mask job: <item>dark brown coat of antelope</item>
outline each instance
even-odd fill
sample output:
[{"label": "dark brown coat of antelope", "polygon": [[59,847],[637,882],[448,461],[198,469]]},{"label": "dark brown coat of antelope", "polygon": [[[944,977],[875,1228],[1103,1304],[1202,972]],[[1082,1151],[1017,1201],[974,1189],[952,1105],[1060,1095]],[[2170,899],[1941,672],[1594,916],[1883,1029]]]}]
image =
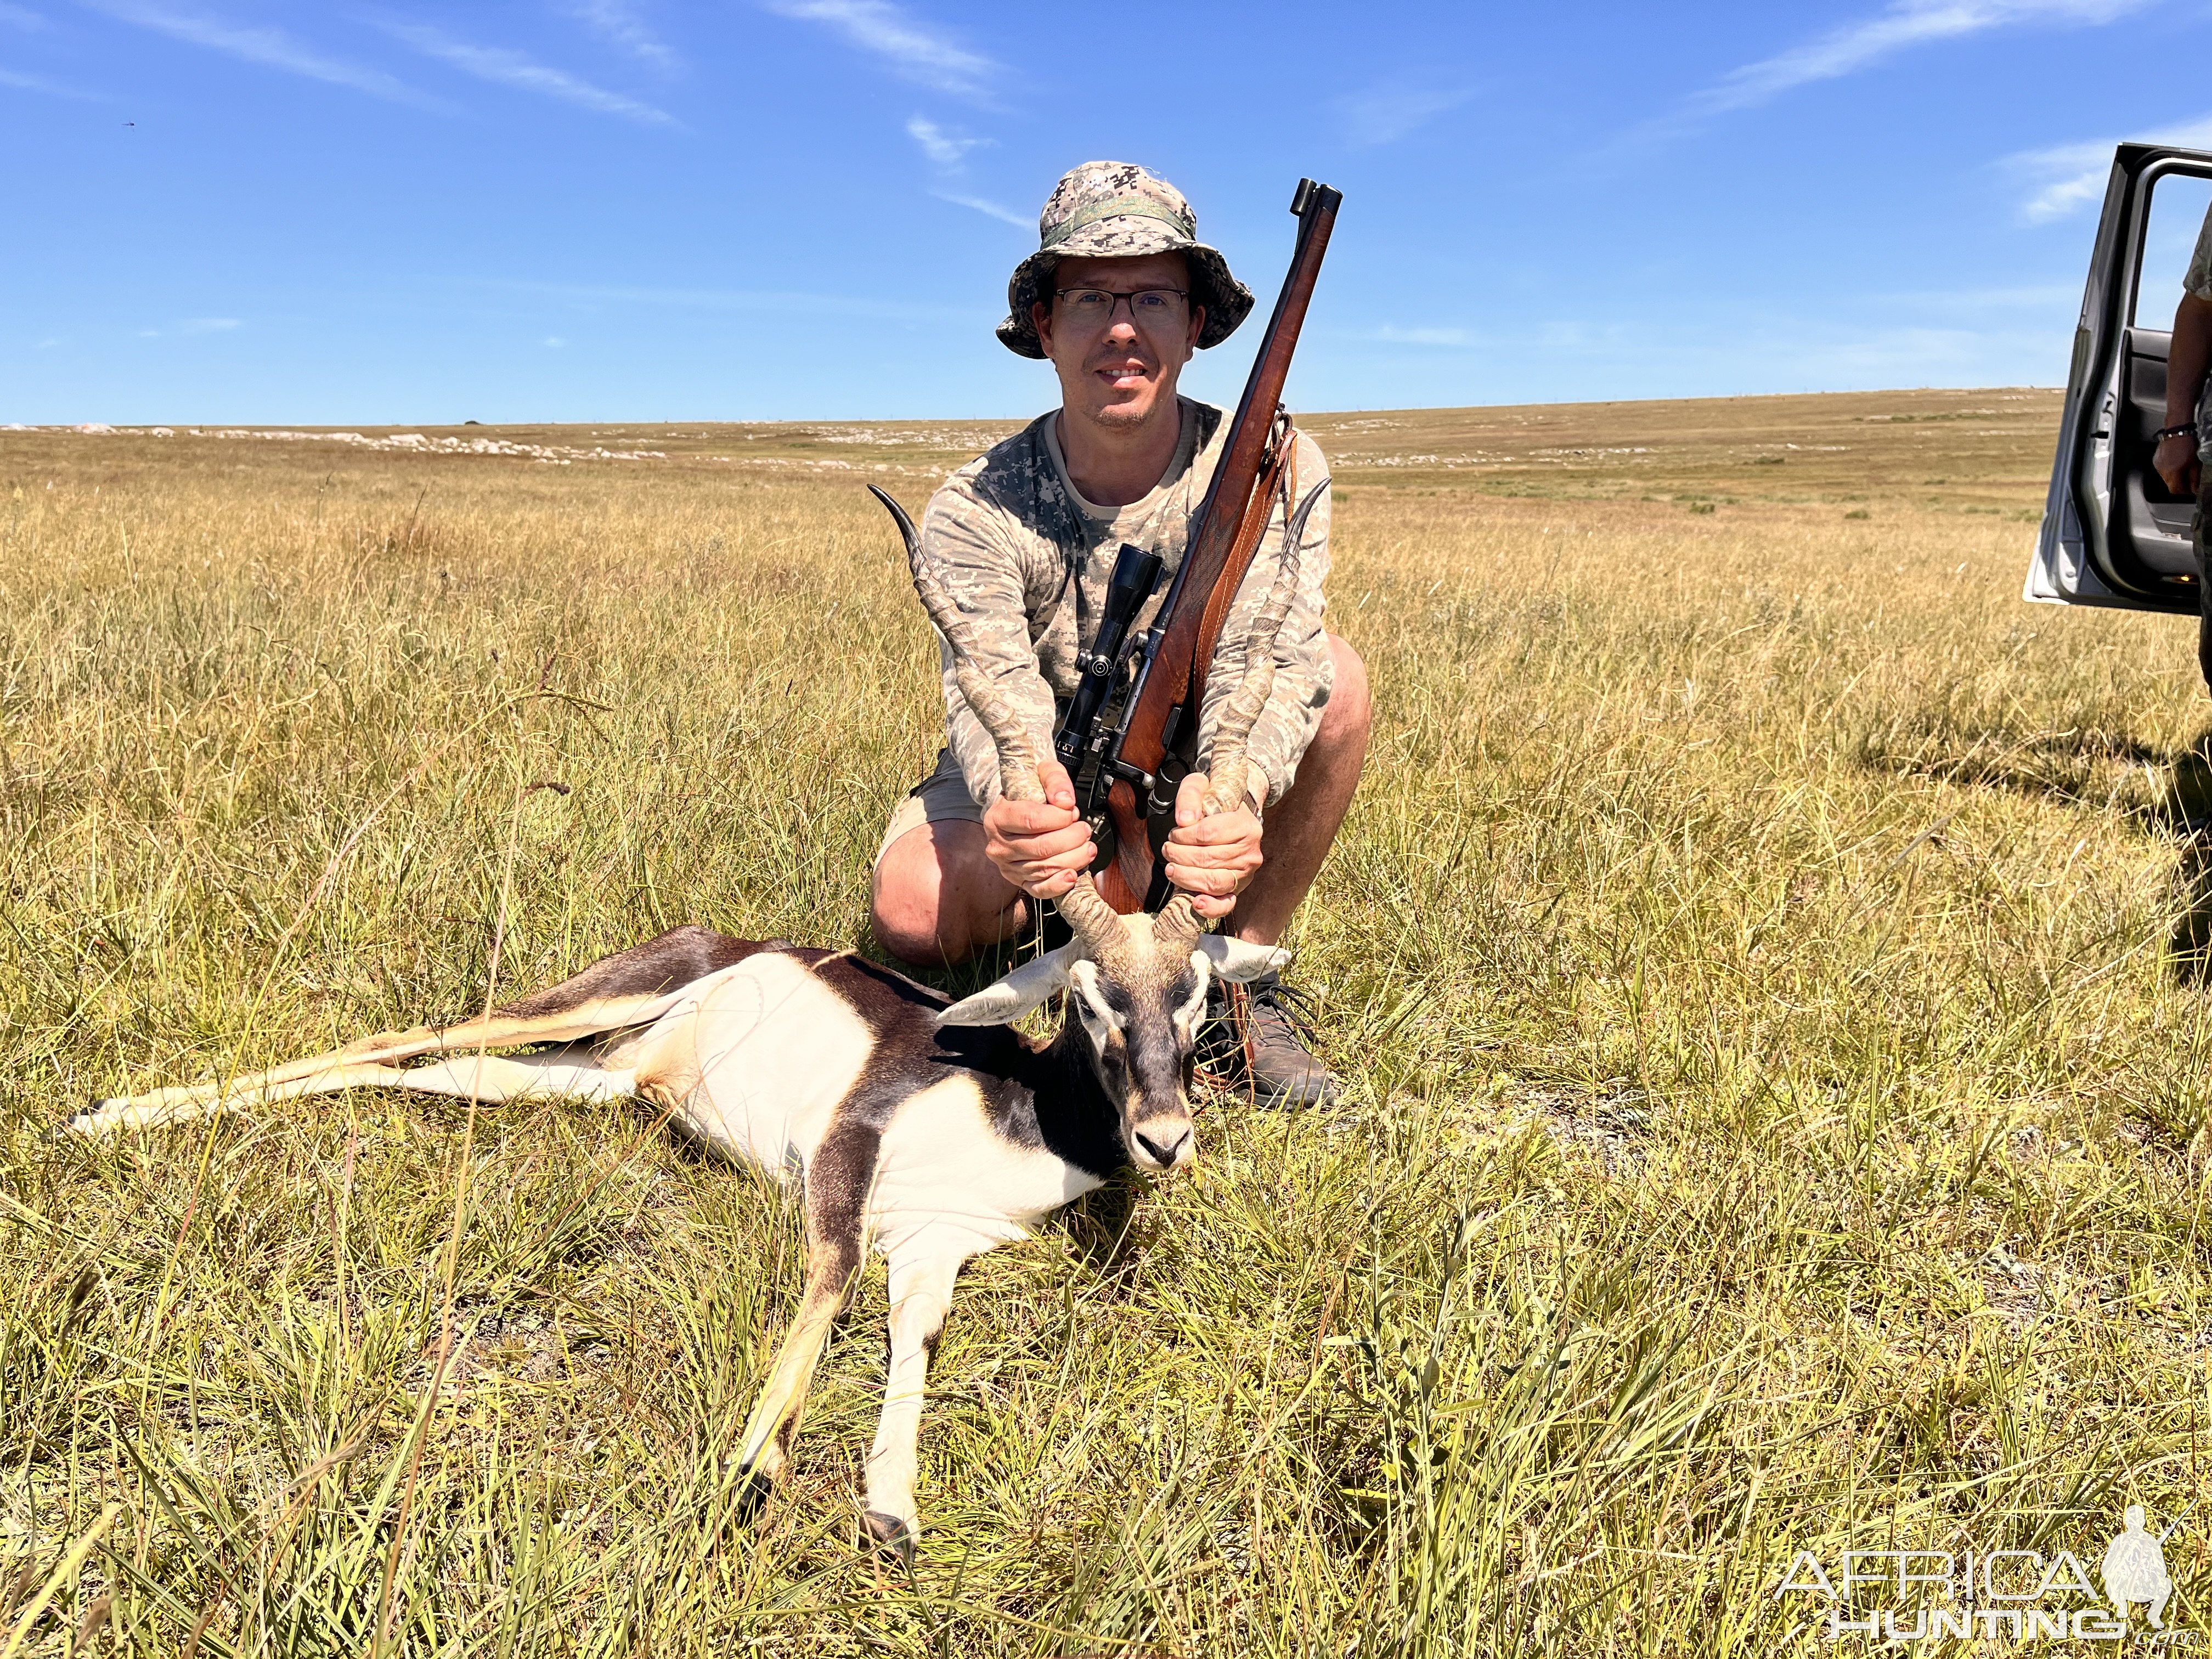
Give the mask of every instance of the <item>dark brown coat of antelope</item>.
[{"label": "dark brown coat of antelope", "polygon": [[[866,1467],[866,1526],[874,1540],[910,1559],[920,1532],[913,1492],[926,1370],[961,1267],[1133,1164],[1152,1172],[1182,1168],[1196,1151],[1188,1089],[1211,976],[1243,981],[1282,963],[1284,952],[1208,933],[1180,896],[1158,916],[1117,916],[1086,878],[1056,902],[1074,938],[959,1003],[851,953],[730,939],[697,926],[677,928],[479,1019],[386,1034],[252,1076],[101,1102],[70,1123],[92,1136],[365,1085],[498,1102],[532,1096],[648,1102],[696,1139],[778,1180],[803,1182],[810,1245],[805,1292],[735,1456],[739,1473],[764,1497],[783,1467],[817,1358],[872,1247],[887,1260],[890,1348],[884,1404]],[[953,653],[962,691],[999,745],[1004,787],[1013,799],[1041,799],[1034,742],[988,678],[970,668],[969,624],[926,564],[910,523],[895,509],[924,605]],[[1275,639],[1296,580],[1297,531],[1246,646],[1246,674],[1218,728],[1210,757],[1210,810],[1243,796],[1243,741],[1267,697]],[[1077,1017],[1042,1043],[1010,1029],[1011,1023],[1064,990]]]}]

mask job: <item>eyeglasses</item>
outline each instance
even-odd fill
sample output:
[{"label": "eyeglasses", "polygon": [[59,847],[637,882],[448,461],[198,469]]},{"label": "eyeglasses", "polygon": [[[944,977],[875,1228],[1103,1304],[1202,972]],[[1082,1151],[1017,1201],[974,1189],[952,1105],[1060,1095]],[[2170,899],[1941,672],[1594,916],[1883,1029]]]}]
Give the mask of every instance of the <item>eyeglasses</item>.
[{"label": "eyeglasses", "polygon": [[1079,329],[1102,329],[1108,326],[1122,301],[1126,301],[1133,323],[1149,329],[1180,328],[1187,318],[1189,295],[1186,291],[1161,289],[1122,292],[1090,288],[1055,289],[1055,298],[1062,302],[1066,317]]}]

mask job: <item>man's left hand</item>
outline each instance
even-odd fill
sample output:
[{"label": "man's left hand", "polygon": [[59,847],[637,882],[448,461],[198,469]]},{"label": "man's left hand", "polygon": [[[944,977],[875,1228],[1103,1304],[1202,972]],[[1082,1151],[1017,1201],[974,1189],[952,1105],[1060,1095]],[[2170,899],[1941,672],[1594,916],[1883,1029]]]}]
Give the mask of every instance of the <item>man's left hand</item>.
[{"label": "man's left hand", "polygon": [[1163,847],[1166,874],[1175,887],[1189,896],[1194,908],[1202,917],[1217,918],[1232,910],[1236,897],[1262,866],[1261,822],[1248,799],[1210,816],[1204,814],[1203,801],[1210,781],[1205,774],[1187,775],[1179,787],[1176,804],[1176,826]]},{"label": "man's left hand", "polygon": [[2185,496],[2197,495],[2202,486],[2202,470],[2200,461],[2200,440],[2194,431],[2161,440],[2154,454],[2154,466],[2172,493]]}]

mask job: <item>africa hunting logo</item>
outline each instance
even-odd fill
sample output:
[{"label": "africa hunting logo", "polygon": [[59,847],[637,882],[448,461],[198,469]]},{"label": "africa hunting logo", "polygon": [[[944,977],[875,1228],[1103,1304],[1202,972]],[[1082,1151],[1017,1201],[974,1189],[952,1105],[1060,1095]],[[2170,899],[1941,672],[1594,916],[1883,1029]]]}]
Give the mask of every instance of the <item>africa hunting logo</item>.
[{"label": "africa hunting logo", "polygon": [[[2162,1547],[2180,1522],[2154,1535],[2147,1529],[2143,1507],[2131,1504],[2124,1511],[2124,1529],[2107,1544],[2099,1562],[2098,1583],[2070,1550],[2047,1559],[2035,1550],[2004,1549],[1958,1554],[1938,1551],[1847,1550],[1838,1558],[1833,1572],[1810,1550],[1798,1552],[1774,1592],[1778,1600],[1799,1593],[1826,1599],[1824,1632],[1831,1642],[1854,1635],[1884,1642],[2005,1638],[2015,1643],[2057,1638],[2120,1642],[2130,1633],[2132,1609],[2141,1608],[2149,1632],[2166,1632],[2164,1616],[2174,1589]],[[1880,1608],[1855,1604],[1862,1590],[1898,1604]],[[2176,1632],[2152,1640],[2188,1639]]]}]

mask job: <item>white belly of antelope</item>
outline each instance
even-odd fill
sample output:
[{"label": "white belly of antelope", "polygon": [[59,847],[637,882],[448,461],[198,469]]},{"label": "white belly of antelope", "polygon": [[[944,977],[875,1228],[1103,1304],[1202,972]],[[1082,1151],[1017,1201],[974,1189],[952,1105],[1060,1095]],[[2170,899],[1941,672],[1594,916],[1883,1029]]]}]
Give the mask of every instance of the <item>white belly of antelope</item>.
[{"label": "white belly of antelope", "polygon": [[793,957],[763,954],[705,978],[695,988],[699,994],[659,1019],[634,1050],[639,1086],[675,1107],[679,1119],[691,1132],[729,1154],[781,1180],[805,1170],[822,1142],[836,1109],[862,1077],[876,1045],[872,1030],[848,1003]]}]

